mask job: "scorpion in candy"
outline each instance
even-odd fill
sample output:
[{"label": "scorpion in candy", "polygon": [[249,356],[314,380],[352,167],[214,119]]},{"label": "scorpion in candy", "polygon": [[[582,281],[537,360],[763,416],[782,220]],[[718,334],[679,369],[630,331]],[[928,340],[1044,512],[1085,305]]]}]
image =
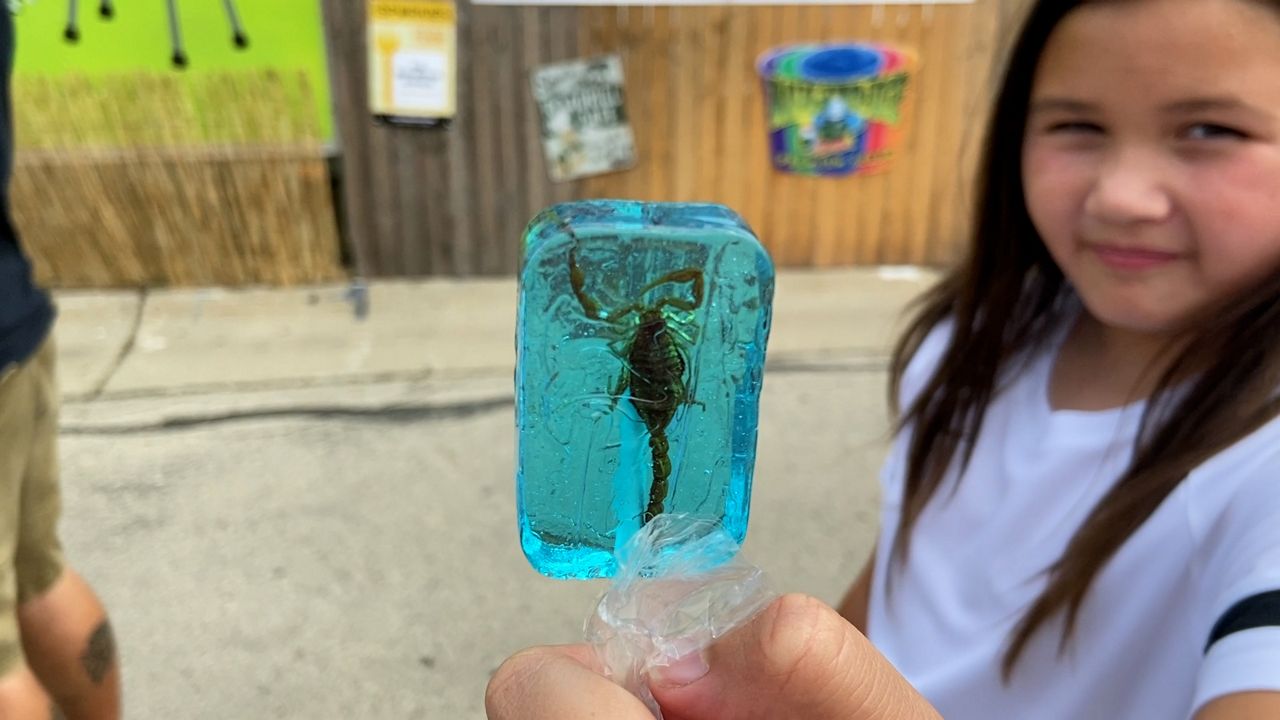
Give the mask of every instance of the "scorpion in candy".
[{"label": "scorpion in candy", "polygon": [[[643,516],[645,525],[662,512],[672,469],[666,430],[679,407],[690,400],[685,375],[688,365],[686,354],[676,338],[691,342],[689,336],[674,325],[663,308],[668,307],[691,312],[701,306],[704,296],[704,275],[701,269],[690,267],[670,272],[646,284],[636,295],[636,301],[623,307],[607,312],[585,291],[586,275],[578,263],[575,248],[569,251],[569,272],[572,291],[588,318],[612,324],[620,336],[620,342],[611,346],[623,362],[623,368],[612,394],[615,402],[629,388],[630,400],[649,434],[653,476],[648,503]],[[692,299],[666,296],[646,305],[642,299],[645,294],[667,283],[690,283]],[[627,316],[635,316],[634,320],[624,323]]]}]

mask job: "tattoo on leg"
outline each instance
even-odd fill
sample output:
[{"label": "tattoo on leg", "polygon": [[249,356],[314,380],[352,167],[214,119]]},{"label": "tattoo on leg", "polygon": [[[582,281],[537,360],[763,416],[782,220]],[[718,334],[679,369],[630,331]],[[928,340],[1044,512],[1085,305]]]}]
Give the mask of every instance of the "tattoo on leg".
[{"label": "tattoo on leg", "polygon": [[101,684],[110,671],[116,654],[115,641],[109,621],[104,619],[91,635],[81,659],[82,664],[88,675],[94,684]]}]

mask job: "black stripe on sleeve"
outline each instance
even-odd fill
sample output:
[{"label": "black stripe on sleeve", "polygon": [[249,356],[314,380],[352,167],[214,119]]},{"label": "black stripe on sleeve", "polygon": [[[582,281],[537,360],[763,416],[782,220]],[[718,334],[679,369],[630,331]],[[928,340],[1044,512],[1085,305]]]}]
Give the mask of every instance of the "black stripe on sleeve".
[{"label": "black stripe on sleeve", "polygon": [[1219,618],[1212,630],[1205,648],[1205,653],[1219,640],[1234,633],[1254,628],[1274,626],[1280,627],[1280,589],[1257,594],[1244,599],[1235,604]]}]

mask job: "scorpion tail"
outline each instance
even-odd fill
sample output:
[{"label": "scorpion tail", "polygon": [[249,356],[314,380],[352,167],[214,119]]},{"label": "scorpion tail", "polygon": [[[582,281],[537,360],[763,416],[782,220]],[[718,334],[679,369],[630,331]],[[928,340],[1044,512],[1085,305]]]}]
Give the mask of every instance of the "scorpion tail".
[{"label": "scorpion tail", "polygon": [[643,521],[645,525],[658,515],[663,514],[665,501],[668,490],[668,481],[672,468],[669,456],[669,444],[666,437],[665,432],[654,432],[650,434],[649,442],[652,454],[653,480],[650,491],[649,503],[645,511]]}]

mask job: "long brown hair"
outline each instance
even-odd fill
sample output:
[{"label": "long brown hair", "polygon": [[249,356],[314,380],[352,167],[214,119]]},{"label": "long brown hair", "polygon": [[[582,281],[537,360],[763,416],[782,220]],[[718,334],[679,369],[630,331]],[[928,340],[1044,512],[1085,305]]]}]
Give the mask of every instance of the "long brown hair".
[{"label": "long brown hair", "polygon": [[[1010,57],[988,129],[979,169],[977,202],[968,257],[918,302],[913,316],[894,353],[891,368],[891,402],[895,408],[904,371],[926,336],[944,319],[954,319],[954,332],[938,367],[914,401],[898,415],[898,431],[911,427],[901,519],[892,552],[898,563],[906,561],[912,528],[951,467],[966,468],[1001,373],[1038,349],[1065,317],[1062,310],[1072,293],[1032,223],[1025,202],[1021,171],[1021,154],[1036,65],[1052,32],[1066,15],[1089,0],[1040,0],[1030,11]],[[1136,438],[1132,463],[1074,534],[1062,556],[1047,569],[1049,583],[1009,637],[1002,668],[1006,683],[1032,634],[1061,611],[1066,615],[1059,650],[1065,649],[1090,584],[1113,555],[1195,467],[1280,414],[1280,276],[1280,271],[1221,309],[1173,357],[1146,406]],[[1171,391],[1176,378],[1193,378],[1176,394]]]}]

